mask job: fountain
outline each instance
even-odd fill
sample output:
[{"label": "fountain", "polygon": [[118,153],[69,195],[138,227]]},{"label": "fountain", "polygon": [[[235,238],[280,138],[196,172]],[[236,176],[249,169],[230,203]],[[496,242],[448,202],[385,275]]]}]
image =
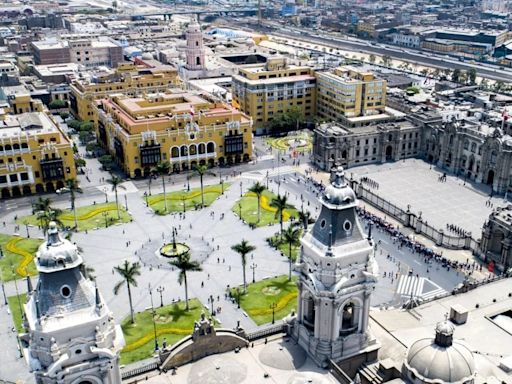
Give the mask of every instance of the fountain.
[{"label": "fountain", "polygon": [[167,258],[179,257],[186,253],[190,251],[190,247],[184,243],[176,241],[177,229],[173,226],[172,235],[172,242],[164,244],[160,249],[160,255]]}]

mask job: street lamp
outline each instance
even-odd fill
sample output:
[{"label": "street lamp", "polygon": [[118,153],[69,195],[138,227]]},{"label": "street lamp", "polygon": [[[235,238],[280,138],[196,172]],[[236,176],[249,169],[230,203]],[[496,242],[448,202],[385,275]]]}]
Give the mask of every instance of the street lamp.
[{"label": "street lamp", "polygon": [[124,197],[125,203],[125,208],[127,212],[128,210],[127,196],[125,193]]},{"label": "street lamp", "polygon": [[151,195],[151,186],[152,176],[150,173],[148,181],[148,193],[150,197]]},{"label": "street lamp", "polygon": [[103,187],[103,191],[105,195],[105,203],[108,203],[108,199],[107,188],[105,187]]},{"label": "street lamp", "polygon": [[208,301],[211,305],[211,315],[213,316],[215,315],[213,307],[214,301],[214,299],[213,295],[211,295],[208,297]]},{"label": "street lamp", "polygon": [[108,226],[108,212],[103,212],[102,215],[104,216],[105,220],[105,228],[109,227]]},{"label": "street lamp", "polygon": [[4,257],[3,250],[1,244],[0,245],[0,258],[3,258]]},{"label": "street lamp", "polygon": [[[23,311],[20,297],[18,289],[17,280],[15,274],[14,267],[11,263],[11,269],[14,276],[14,280],[16,293],[17,299],[18,304],[20,313],[22,318],[23,318]],[[17,339],[19,343],[19,348],[20,358],[23,357],[22,346],[21,341],[19,337],[19,335],[17,335]]]},{"label": "street lamp", "polygon": [[27,238],[30,238],[29,228],[28,223],[24,222],[26,223],[24,223],[26,228]]},{"label": "street lamp", "polygon": [[242,188],[243,184],[241,180],[240,182],[240,197],[242,197]]},{"label": "street lamp", "polygon": [[164,292],[165,288],[166,287],[160,286],[156,289],[157,291],[160,295],[161,302],[160,307],[163,307],[163,298],[162,293]]},{"label": "street lamp", "polygon": [[270,306],[270,307],[272,310],[272,324],[275,324],[275,309],[277,306],[278,305],[274,302],[273,301],[271,305]]},{"label": "street lamp", "polygon": [[252,270],[252,282],[255,283],[255,271],[257,267],[257,264],[253,263],[250,266],[250,267]]},{"label": "street lamp", "polygon": [[236,288],[237,294],[237,307],[239,310],[240,306],[240,288],[238,287]]},{"label": "street lamp", "polygon": [[238,203],[239,211],[239,215],[241,220],[243,221],[242,214],[242,206],[241,202]]},{"label": "street lamp", "polygon": [[190,177],[187,173],[186,177],[187,179],[187,191],[190,191]]},{"label": "street lamp", "polygon": [[148,287],[151,301],[152,319],[154,331],[154,338],[155,346],[154,350],[157,351],[159,350],[157,338],[156,326],[155,319],[155,312],[153,302],[152,292],[151,288],[151,284],[149,282]]},{"label": "street lamp", "polygon": [[185,197],[183,194],[181,197],[182,201],[183,211],[184,214],[186,211],[185,201]]},{"label": "street lamp", "polygon": [[146,192],[144,192],[144,195],[146,203],[146,207],[149,207],[148,198],[148,193]]},{"label": "street lamp", "polygon": [[268,191],[269,188],[269,172],[267,169],[266,174],[266,187]]}]

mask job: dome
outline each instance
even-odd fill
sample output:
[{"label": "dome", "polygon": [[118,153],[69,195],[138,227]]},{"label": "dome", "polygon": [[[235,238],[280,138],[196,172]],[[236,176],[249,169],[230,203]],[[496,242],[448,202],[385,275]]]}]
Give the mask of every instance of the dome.
[{"label": "dome", "polygon": [[41,244],[36,254],[36,263],[37,267],[40,272],[47,272],[72,268],[82,263],[82,259],[79,254],[76,246],[69,241],[60,237],[57,227],[56,222],[51,222],[47,234],[48,238],[47,241]]},{"label": "dome", "polygon": [[323,200],[328,203],[336,205],[346,205],[354,203],[356,201],[356,197],[354,192],[346,182],[344,176],[344,172],[343,167],[339,166],[340,167],[334,167],[331,171],[331,184],[325,189],[324,194]]},{"label": "dome", "polygon": [[406,361],[404,364],[408,375],[411,379],[415,378],[421,382],[426,383],[444,383],[463,384],[472,383],[475,370],[475,364],[473,354],[469,348],[463,343],[452,339],[454,327],[450,322],[446,321],[436,325],[436,339],[429,338],[421,339],[412,344],[408,352]]}]

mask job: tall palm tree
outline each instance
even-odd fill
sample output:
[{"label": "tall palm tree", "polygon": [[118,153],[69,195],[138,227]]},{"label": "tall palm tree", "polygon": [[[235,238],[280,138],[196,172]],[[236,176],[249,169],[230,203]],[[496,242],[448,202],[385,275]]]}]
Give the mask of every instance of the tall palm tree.
[{"label": "tall palm tree", "polygon": [[283,227],[283,218],[284,212],[286,209],[290,209],[294,207],[293,206],[289,204],[286,195],[278,195],[277,197],[272,199],[270,206],[276,209],[275,219],[276,218],[280,219],[279,220],[280,224],[281,240],[282,239]]},{"label": "tall palm tree", "polygon": [[289,275],[288,278],[290,282],[291,280],[292,264],[293,260],[292,255],[292,246],[300,246],[300,242],[301,230],[291,225],[282,233],[283,240],[288,246]]},{"label": "tall palm tree", "polygon": [[60,209],[54,208],[49,207],[48,210],[42,211],[38,211],[37,213],[37,217],[43,230],[45,237],[48,230],[50,222],[55,222],[59,227],[63,227],[63,224],[58,217],[62,212]]},{"label": "tall palm tree", "polygon": [[121,287],[126,283],[128,294],[130,309],[131,320],[132,324],[135,322],[132,301],[131,290],[131,286],[137,287],[136,277],[140,275],[140,264],[137,262],[131,263],[126,259],[123,264],[119,266],[114,267],[114,269],[118,274],[122,276],[122,280],[116,283],[113,290],[115,295],[117,295]]},{"label": "tall palm tree", "polygon": [[162,181],[164,200],[164,207],[166,213],[168,209],[166,196],[165,181],[165,176],[169,174],[171,167],[170,163],[168,161],[164,161],[159,163],[152,169],[152,173],[153,173],[160,176]]},{"label": "tall palm tree", "polygon": [[118,220],[122,219],[120,218],[120,212],[118,200],[118,188],[125,189],[127,189],[125,187],[121,185],[123,181],[121,177],[111,174],[111,178],[107,180],[107,184],[108,183],[112,186],[111,190],[115,192],[116,207],[117,211]]},{"label": "tall palm tree", "polygon": [[309,222],[311,215],[309,211],[303,211],[303,210],[298,212],[299,219],[297,225],[302,225],[305,231],[307,231]]},{"label": "tall palm tree", "polygon": [[39,197],[36,201],[32,203],[32,213],[35,214],[38,212],[42,211],[46,211],[50,209],[51,205],[52,202],[50,198],[47,198]]},{"label": "tall palm tree", "polygon": [[253,193],[257,196],[258,210],[258,223],[260,222],[261,216],[261,197],[265,189],[266,189],[264,185],[259,182],[257,182],[248,190]]},{"label": "tall palm tree", "polygon": [[244,291],[245,293],[247,287],[246,278],[246,265],[247,261],[246,258],[247,254],[255,250],[257,248],[254,246],[250,245],[248,241],[241,239],[243,240],[239,243],[232,246],[231,249],[240,254],[241,258],[242,265],[243,271],[243,281]]},{"label": "tall palm tree", "polygon": [[185,294],[186,310],[189,311],[188,293],[187,276],[187,272],[192,271],[200,271],[203,269],[198,262],[191,260],[191,256],[189,252],[185,252],[180,256],[170,261],[169,264],[177,268],[180,272],[179,271],[178,281],[181,286],[184,282]]},{"label": "tall palm tree", "polygon": [[206,173],[207,174],[215,176],[214,172],[209,171],[209,169],[208,165],[198,165],[194,166],[194,168],[195,173],[200,177],[201,199],[201,204],[203,208],[204,206],[204,198],[203,181],[203,177]]},{"label": "tall palm tree", "polygon": [[76,193],[83,193],[83,192],[79,185],[77,180],[73,178],[71,179],[66,180],[66,187],[68,188],[70,195],[71,204],[71,208],[73,211],[74,217],[74,221],[75,229],[79,228],[78,227],[78,226],[75,201],[76,199]]}]

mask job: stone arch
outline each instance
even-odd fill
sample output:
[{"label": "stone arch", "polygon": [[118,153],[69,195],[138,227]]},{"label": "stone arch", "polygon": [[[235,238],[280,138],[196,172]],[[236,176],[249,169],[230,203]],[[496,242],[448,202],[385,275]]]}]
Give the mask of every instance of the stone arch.
[{"label": "stone arch", "polygon": [[498,229],[492,232],[491,237],[489,241],[489,245],[488,250],[493,253],[497,254],[501,254],[502,248],[502,241],[504,240],[505,236],[504,232]]},{"label": "stone arch", "polygon": [[490,170],[489,170],[487,175],[486,184],[491,185],[493,184],[495,175],[495,171],[492,169]]},{"label": "stone arch", "polygon": [[59,189],[64,187],[64,182],[62,180],[58,180],[56,184],[56,188]]},{"label": "stone arch", "polygon": [[208,163],[209,167],[213,167],[215,164],[215,163],[214,159],[210,158],[209,160],[208,158]]},{"label": "stone arch", "polygon": [[18,186],[14,186],[13,188],[12,186],[12,195],[13,197],[17,197],[21,196],[21,191],[19,187]]},{"label": "stone arch", "polygon": [[43,184],[39,183],[37,185],[36,183],[35,190],[36,188],[36,193],[44,193],[44,188]]},{"label": "stone arch", "polygon": [[8,151],[12,150],[12,146],[9,144],[7,144],[7,146],[6,144],[4,148],[6,151],[10,150]]},{"label": "stone arch", "polygon": [[135,178],[141,178],[142,176],[142,172],[140,168],[136,168],[134,171],[134,174]]},{"label": "stone arch", "polygon": [[206,164],[206,161],[203,159],[199,161],[199,165],[203,166],[204,165]]},{"label": "stone arch", "polygon": [[197,145],[195,144],[191,144],[189,147],[189,155],[196,155],[197,153]]},{"label": "stone arch", "polygon": [[198,153],[200,154],[204,154],[206,151],[206,147],[205,143],[200,143],[198,146]]},{"label": "stone arch", "polygon": [[214,153],[215,151],[215,143],[213,142],[208,142],[207,145],[207,153]]},{"label": "stone arch", "polygon": [[47,182],[46,185],[46,192],[54,192],[55,190],[54,184],[51,182]]},{"label": "stone arch", "polygon": [[10,190],[7,188],[3,188],[1,192],[1,197],[5,199],[6,198],[10,198],[11,196]]},{"label": "stone arch", "polygon": [[315,305],[314,298],[309,291],[304,291],[301,296],[302,314],[302,322],[306,328],[311,329],[309,330],[314,330],[316,315],[316,309]]},{"label": "stone arch", "polygon": [[224,165],[225,163],[225,161],[224,156],[223,158],[222,156],[218,158],[218,162],[220,166]]},{"label": "stone arch", "polygon": [[13,144],[13,150],[20,150],[20,145],[18,143],[14,143],[16,144]]},{"label": "stone arch", "polygon": [[339,322],[340,326],[339,329],[340,335],[346,335],[352,333],[360,332],[362,324],[363,308],[363,303],[361,299],[357,297],[350,297],[341,304],[338,309]]},{"label": "stone arch", "polygon": [[176,158],[179,157],[180,153],[180,151],[179,147],[175,146],[174,145],[171,149],[171,156],[172,158]]},{"label": "stone arch", "polygon": [[188,147],[186,145],[182,145],[180,149],[180,155],[183,156],[188,156]]},{"label": "stone arch", "polygon": [[32,193],[31,188],[30,186],[26,185],[24,186],[23,187],[23,195],[30,195]]}]

